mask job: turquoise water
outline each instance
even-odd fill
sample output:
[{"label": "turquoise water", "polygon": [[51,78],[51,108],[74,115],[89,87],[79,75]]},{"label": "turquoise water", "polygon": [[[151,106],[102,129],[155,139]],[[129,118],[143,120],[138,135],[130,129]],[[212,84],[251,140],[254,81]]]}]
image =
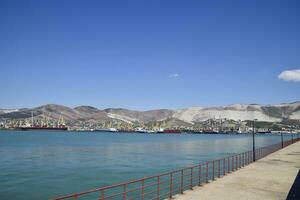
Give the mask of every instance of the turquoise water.
[{"label": "turquoise water", "polygon": [[[46,199],[60,195],[89,189],[138,178],[171,170],[193,164],[226,156],[228,155],[251,150],[252,146],[252,137],[247,135],[193,135],[189,134],[175,135],[161,135],[118,133],[96,133],[74,132],[26,132],[0,131],[0,199]],[[256,143],[258,147],[265,146],[275,143],[280,142],[280,136],[260,135],[256,137]]]}]

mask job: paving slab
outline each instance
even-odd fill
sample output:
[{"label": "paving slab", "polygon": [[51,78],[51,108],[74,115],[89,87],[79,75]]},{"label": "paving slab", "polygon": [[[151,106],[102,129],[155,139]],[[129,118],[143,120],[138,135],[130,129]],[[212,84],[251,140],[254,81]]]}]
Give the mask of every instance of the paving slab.
[{"label": "paving slab", "polygon": [[173,199],[180,200],[200,200],[204,199],[229,200],[237,199],[239,200],[243,199],[248,200],[282,200],[286,198],[294,182],[300,167],[300,141],[271,154],[266,157],[248,165],[237,171],[231,173],[221,178],[199,187],[195,187],[191,190],[185,191],[184,194],[176,195]]}]

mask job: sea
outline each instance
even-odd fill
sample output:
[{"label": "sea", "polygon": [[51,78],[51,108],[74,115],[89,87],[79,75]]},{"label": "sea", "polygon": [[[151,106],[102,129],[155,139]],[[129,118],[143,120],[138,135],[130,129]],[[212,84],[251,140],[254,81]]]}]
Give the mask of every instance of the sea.
[{"label": "sea", "polygon": [[[28,131],[0,131],[0,199],[6,200],[47,199],[67,194],[91,189],[162,173],[187,166],[247,151],[252,150],[252,134],[231,135],[219,134],[152,134],[93,132],[62,132]],[[282,137],[275,135],[255,135],[256,147],[261,147],[280,142]],[[284,140],[291,139],[285,135]]]}]

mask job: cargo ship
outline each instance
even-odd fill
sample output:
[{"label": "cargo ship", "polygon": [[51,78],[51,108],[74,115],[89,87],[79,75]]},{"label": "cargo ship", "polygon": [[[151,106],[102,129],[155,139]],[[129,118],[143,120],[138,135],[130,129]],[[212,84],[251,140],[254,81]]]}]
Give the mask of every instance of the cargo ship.
[{"label": "cargo ship", "polygon": [[31,127],[21,127],[17,128],[18,130],[25,131],[33,131],[37,130],[36,131],[40,130],[53,131],[67,131],[68,129],[68,128],[64,126],[63,128],[63,126],[59,127],[44,127],[35,126]]},{"label": "cargo ship", "polygon": [[68,129],[68,128],[65,124],[64,120],[62,116],[60,117],[56,126],[49,126],[49,124],[47,120],[46,119],[44,123],[44,121],[40,124],[34,123],[33,111],[32,114],[31,119],[31,123],[32,124],[28,123],[24,126],[17,127],[15,128],[16,130],[27,131],[67,131]]}]

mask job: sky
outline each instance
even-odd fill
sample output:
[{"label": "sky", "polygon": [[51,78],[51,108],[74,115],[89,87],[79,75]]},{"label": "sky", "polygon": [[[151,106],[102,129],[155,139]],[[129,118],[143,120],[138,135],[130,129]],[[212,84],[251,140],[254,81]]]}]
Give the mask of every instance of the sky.
[{"label": "sky", "polygon": [[30,1],[0,0],[0,108],[13,108],[34,107],[49,103],[60,104],[72,107],[83,105],[88,105],[100,108],[119,107],[141,110],[164,108],[176,109],[195,106],[219,106],[237,103],[275,104],[285,102],[292,102],[300,100],[300,1],[258,0],[239,0],[235,1],[227,0],[193,0],[172,1],[162,0],[117,1],[69,0],[44,0]]}]

